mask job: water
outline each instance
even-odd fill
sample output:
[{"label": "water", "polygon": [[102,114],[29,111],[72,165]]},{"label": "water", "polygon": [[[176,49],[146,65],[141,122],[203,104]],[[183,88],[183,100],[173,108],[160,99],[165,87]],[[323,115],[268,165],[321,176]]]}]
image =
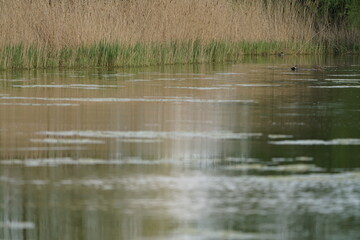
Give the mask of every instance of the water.
[{"label": "water", "polygon": [[[238,64],[170,66],[106,71],[99,69],[0,73],[0,239],[172,239],[177,240],[254,239],[298,240],[317,239],[360,239],[360,57],[353,56],[338,58],[262,58],[250,59]],[[299,70],[294,72],[289,69],[294,62],[300,64]],[[315,69],[314,63],[325,66],[324,70]]]}]

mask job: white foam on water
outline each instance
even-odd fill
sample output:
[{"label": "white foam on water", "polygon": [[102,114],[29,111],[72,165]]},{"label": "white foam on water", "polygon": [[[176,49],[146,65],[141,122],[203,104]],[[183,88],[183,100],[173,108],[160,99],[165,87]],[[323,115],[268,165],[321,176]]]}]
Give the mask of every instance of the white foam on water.
[{"label": "white foam on water", "polygon": [[312,74],[308,72],[303,72],[293,71],[289,69],[289,72],[284,72],[279,74],[288,75],[308,75]]},{"label": "white foam on water", "polygon": [[349,77],[347,76],[351,77],[356,76],[360,76],[360,74],[330,74],[327,76],[332,76],[345,77]]},{"label": "white foam on water", "polygon": [[[167,239],[175,240],[196,239],[200,240],[213,239],[231,239],[252,240],[273,240],[278,239],[277,235],[273,233],[265,233],[267,232],[259,233],[245,232],[229,230],[219,230],[207,228],[195,229],[197,228],[180,228],[173,231],[171,235],[164,237],[158,238],[158,240],[169,240]],[[236,211],[238,209],[232,209],[230,212]],[[226,212],[223,213],[226,214]]]},{"label": "white foam on water", "polygon": [[43,103],[45,104],[33,103],[0,103],[0,105],[9,106],[56,106],[60,107],[75,106],[80,106],[79,104],[61,103],[47,104]]},{"label": "white foam on water", "polygon": [[[324,172],[324,168],[318,167],[314,164],[300,163],[296,163],[281,165],[271,166],[260,163],[241,163],[239,164],[235,164],[228,166],[223,167],[223,169],[233,171],[248,171],[267,172],[271,172],[278,173],[283,172],[296,174],[294,173],[303,173],[318,172],[316,173]],[[272,158],[272,161],[276,163],[286,162],[289,163],[293,161],[293,159],[291,158]]]},{"label": "white foam on water", "polygon": [[242,73],[230,72],[218,72],[220,73],[216,73],[216,75],[242,75],[246,73]]},{"label": "white foam on water", "polygon": [[123,87],[125,86],[113,85],[105,85],[87,84],[76,84],[58,85],[53,84],[49,85],[37,85],[33,84],[35,85],[13,85],[13,87],[20,88],[60,88],[79,89],[92,90],[96,90],[104,88],[114,88]]},{"label": "white foam on water", "polygon": [[163,141],[156,139],[121,139],[117,140],[125,143],[160,143]]},{"label": "white foam on water", "polygon": [[287,162],[310,162],[314,160],[314,158],[313,157],[305,156],[299,156],[294,158],[290,157],[273,157],[271,160],[274,162],[280,163]]},{"label": "white foam on water", "polygon": [[183,72],[174,73],[158,72],[139,72],[138,74],[152,75],[165,76],[175,76],[173,75],[180,76],[202,76],[205,74],[201,73],[189,73],[185,72],[181,73]]},{"label": "white foam on water", "polygon": [[[174,119],[172,120],[166,120],[166,122],[175,123],[183,123],[200,124],[212,124],[215,123],[211,120],[192,120],[182,119],[184,120],[180,119]],[[158,125],[159,124],[155,125],[158,126]]]},{"label": "white foam on water", "polygon": [[221,80],[219,78],[211,77],[194,77],[190,79],[188,80]]},{"label": "white foam on water", "polygon": [[187,79],[185,78],[158,78],[154,80],[167,81],[183,81]]},{"label": "white foam on water", "polygon": [[295,157],[295,161],[307,162],[312,161],[315,159],[313,157],[305,156],[297,156],[299,157]]},{"label": "white foam on water", "polygon": [[109,138],[122,138],[153,139],[171,139],[194,138],[222,139],[245,139],[261,137],[263,135],[260,133],[244,133],[222,132],[176,132],[178,131],[171,132],[149,131],[94,131],[88,130],[90,131],[48,131],[38,132],[37,134],[41,135],[54,136],[72,137],[76,136],[81,137]]},{"label": "white foam on water", "polygon": [[183,89],[198,90],[216,90],[229,89],[231,88],[225,87],[166,87],[164,88],[179,89]]},{"label": "white foam on water", "polygon": [[292,140],[276,141],[272,141],[268,142],[271,144],[278,145],[360,145],[360,139],[354,139],[350,138],[350,139],[345,138],[343,139],[321,140],[314,139],[302,140]]},{"label": "white foam on water", "polygon": [[34,185],[41,185],[39,186],[49,184],[50,181],[44,180],[27,180],[28,183]]},{"label": "white foam on water", "polygon": [[268,137],[270,139],[276,139],[289,138],[293,138],[293,135],[276,134],[269,134]]},{"label": "white foam on water", "polygon": [[2,96],[0,99],[13,100],[30,100],[53,101],[63,101],[86,102],[165,102],[188,103],[255,103],[255,100],[234,100],[228,99],[230,100],[218,99],[206,99],[184,98],[167,98],[161,99],[152,98],[154,99],[146,98],[56,98],[34,97],[20,97]]},{"label": "white foam on water", "polygon": [[360,85],[356,85],[352,86],[347,85],[341,86],[342,85],[339,85],[335,86],[309,86],[309,88],[320,88],[335,89],[340,89],[355,88],[360,88]]},{"label": "white foam on water", "polygon": [[228,162],[246,163],[255,163],[260,162],[260,159],[255,158],[239,157],[228,157],[224,160]]},{"label": "white foam on water", "polygon": [[[135,76],[134,75],[136,74],[124,73],[115,73],[113,74],[102,74],[101,77],[108,78],[123,77]],[[96,73],[95,75],[97,75]]]},{"label": "white foam on water", "polygon": [[201,73],[189,73],[183,72],[185,73],[174,73],[174,75],[178,75],[193,76],[201,76],[205,74]]},{"label": "white foam on water", "polygon": [[360,81],[360,79],[350,79],[352,78],[345,79],[341,79],[335,78],[337,79],[333,78],[325,78],[325,80],[330,81]]},{"label": "white foam on water", "polygon": [[85,76],[83,75],[70,75],[67,77],[74,78],[85,78]]},{"label": "white foam on water", "polygon": [[2,160],[1,159],[0,164],[5,165],[23,165],[28,167],[45,166],[50,166],[69,165],[78,165],[85,162],[88,164],[96,164],[101,160],[96,160],[90,159],[92,160],[88,162],[86,161],[82,161],[76,160],[69,158],[50,158],[48,159],[31,159],[19,160],[15,159],[9,160]]},{"label": "white foam on water", "polygon": [[308,78],[309,79],[303,78],[293,78],[290,80],[294,81],[292,80],[297,81],[318,81],[318,79],[314,79]]},{"label": "white foam on water", "polygon": [[89,139],[63,139],[49,138],[45,138],[43,139],[30,139],[30,142],[38,143],[57,144],[104,144],[105,142],[105,141]]},{"label": "white foam on water", "polygon": [[30,80],[26,79],[0,79],[0,81],[11,82],[26,82]]},{"label": "white foam on water", "polygon": [[35,228],[35,224],[32,222],[24,222],[10,221],[6,221],[4,222],[0,222],[0,228],[4,228],[17,229],[33,229]]},{"label": "white foam on water", "polygon": [[342,79],[336,80],[338,79],[334,79],[330,81],[333,83],[338,84],[359,84],[360,80],[360,79],[348,79],[344,80]]},{"label": "white foam on water", "polygon": [[275,157],[271,158],[272,163],[273,162],[280,163],[289,162],[293,162],[294,160],[293,158],[281,157]]},{"label": "white foam on water", "polygon": [[295,173],[312,172],[323,172],[324,170],[323,168],[319,167],[318,167],[314,164],[308,164],[300,163],[298,164],[289,164],[277,166],[267,166],[263,169],[266,170],[274,171],[287,172]]},{"label": "white foam on water", "polygon": [[282,85],[268,84],[236,84],[233,86],[248,87],[278,87]]},{"label": "white foam on water", "polygon": [[124,80],[127,82],[148,82],[152,80],[144,79],[131,79],[129,80]]},{"label": "white foam on water", "polygon": [[21,147],[17,148],[8,148],[4,149],[0,148],[0,151],[6,150],[7,151],[69,151],[74,150],[78,151],[82,150],[86,150],[86,148],[82,147]]},{"label": "white foam on water", "polygon": [[148,165],[171,164],[184,164],[184,161],[171,159],[148,160],[135,158],[125,159],[118,159],[108,160],[85,158],[78,159],[66,158],[46,158],[42,159],[30,159],[20,160],[16,159],[6,160],[1,160],[0,165],[22,165],[28,167],[34,167],[49,166],[51,167],[65,165]]}]

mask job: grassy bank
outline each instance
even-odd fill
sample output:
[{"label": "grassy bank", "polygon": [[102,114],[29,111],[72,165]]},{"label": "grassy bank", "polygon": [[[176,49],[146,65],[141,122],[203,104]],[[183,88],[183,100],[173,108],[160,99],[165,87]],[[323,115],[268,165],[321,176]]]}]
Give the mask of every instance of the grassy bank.
[{"label": "grassy bank", "polygon": [[50,47],[42,47],[35,45],[25,46],[21,44],[14,46],[3,47],[0,51],[0,69],[22,69],[45,68],[76,68],[99,67],[142,66],[165,64],[200,63],[239,61],[245,55],[263,55],[276,54],[285,50],[288,54],[322,53],[324,50],[324,46],[306,43],[276,42],[257,42],[253,43],[243,42],[228,42],[222,41],[203,43],[199,40],[193,41],[175,41],[167,43],[141,43],[130,45],[102,42],[88,46],[54,48]]},{"label": "grassy bank", "polygon": [[319,24],[318,16],[307,8],[306,1],[286,0],[216,0],[150,0],[59,0],[55,1],[49,0],[0,0],[0,69],[14,68],[89,67],[143,66],[147,65],[187,63],[237,61],[242,55],[255,54],[275,54],[282,51],[288,54],[316,54],[335,51],[340,52],[359,51],[358,31],[354,29],[330,26],[326,22]]}]

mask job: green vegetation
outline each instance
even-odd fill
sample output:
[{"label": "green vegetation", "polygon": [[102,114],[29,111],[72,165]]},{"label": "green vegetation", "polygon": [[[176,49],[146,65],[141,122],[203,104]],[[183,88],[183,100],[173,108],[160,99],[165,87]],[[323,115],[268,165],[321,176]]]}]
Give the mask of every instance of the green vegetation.
[{"label": "green vegetation", "polygon": [[356,0],[187,0],[180,1],[164,0],[143,1],[139,0],[110,1],[106,0],[84,0],[80,1],[66,0],[53,1],[43,0],[34,1],[22,0],[0,0],[0,59],[0,69],[12,69],[98,67],[143,66],[163,64],[239,61],[243,55],[274,55],[282,51],[287,55],[309,54],[360,53],[360,1]]},{"label": "green vegetation", "polygon": [[306,0],[303,0],[303,5],[308,6],[316,15],[317,19],[317,23],[332,25],[345,25],[360,28],[360,1],[356,0],[314,0],[310,1]]},{"label": "green vegetation", "polygon": [[247,55],[275,55],[281,51],[285,51],[289,54],[315,54],[324,53],[325,47],[319,44],[280,42],[237,42],[215,41],[207,43],[203,43],[199,40],[194,41],[175,41],[168,43],[162,43],[125,45],[125,44],[101,42],[100,43],[87,46],[84,45],[77,48],[71,48],[65,47],[58,49],[47,47],[43,48],[35,45],[25,47],[21,44],[14,46],[4,47],[0,52],[0,69],[22,69],[45,68],[77,68],[100,67],[143,66],[170,64],[197,63],[224,62],[231,61],[235,62],[241,60],[242,56]]}]

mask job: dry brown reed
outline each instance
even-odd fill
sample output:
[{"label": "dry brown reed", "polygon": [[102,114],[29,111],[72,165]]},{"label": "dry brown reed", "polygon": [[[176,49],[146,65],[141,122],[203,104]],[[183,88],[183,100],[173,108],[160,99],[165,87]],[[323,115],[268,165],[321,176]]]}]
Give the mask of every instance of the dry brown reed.
[{"label": "dry brown reed", "polygon": [[197,39],[205,42],[214,41],[237,41],[255,42],[259,41],[302,42],[310,41],[318,35],[314,27],[314,16],[302,9],[295,0],[264,1],[260,0],[10,0],[0,0],[0,46],[22,44],[26,45],[33,44],[51,46],[57,48],[66,47],[74,47],[84,44],[91,44],[101,41],[106,41],[130,44],[156,42],[168,42],[176,40],[192,40]]}]

